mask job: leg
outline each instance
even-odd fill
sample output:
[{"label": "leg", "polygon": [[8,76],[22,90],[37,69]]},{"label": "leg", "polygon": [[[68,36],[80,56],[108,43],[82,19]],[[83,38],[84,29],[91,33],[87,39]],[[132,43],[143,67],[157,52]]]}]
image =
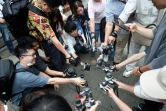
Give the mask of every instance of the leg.
[{"label": "leg", "polygon": [[[140,49],[141,49],[142,45],[137,44],[131,40],[130,44],[128,57],[129,57],[137,53],[139,53]],[[133,68],[136,66],[136,62],[126,65],[126,71],[130,71],[134,69]]]},{"label": "leg", "polygon": [[130,34],[118,34],[118,36],[116,41],[116,45],[115,49],[116,47],[115,51],[114,62],[116,63],[120,63],[121,62],[124,49],[128,41],[129,35]]},{"label": "leg", "polygon": [[0,23],[0,28],[4,42],[6,45],[10,53],[12,53],[14,51],[14,47],[12,42],[10,38],[11,35],[7,27],[7,24],[3,23]]},{"label": "leg", "polygon": [[95,30],[96,42],[98,42],[98,40],[100,32],[100,23],[95,23]]},{"label": "leg", "polygon": [[45,51],[46,56],[51,58],[50,59],[50,60],[53,65],[57,71],[62,71],[63,69],[63,60],[62,59],[63,57],[57,48],[52,44],[48,44],[47,41],[43,41],[41,44]]},{"label": "leg", "polygon": [[159,111],[163,108],[164,104],[162,103],[151,101],[147,100],[143,100],[145,101],[145,106],[144,107],[145,109],[143,110],[148,111]]}]

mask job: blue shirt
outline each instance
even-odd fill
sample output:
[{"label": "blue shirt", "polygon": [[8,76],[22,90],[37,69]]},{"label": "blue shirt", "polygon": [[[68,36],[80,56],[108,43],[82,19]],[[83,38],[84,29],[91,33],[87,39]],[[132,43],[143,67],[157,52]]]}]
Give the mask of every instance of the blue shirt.
[{"label": "blue shirt", "polygon": [[125,4],[118,0],[107,0],[106,3],[105,9],[105,13],[106,21],[108,22],[113,20],[115,16],[117,19],[123,10],[125,6]]},{"label": "blue shirt", "polygon": [[[34,68],[30,68],[32,69],[31,71],[35,73],[27,72],[20,72],[16,73],[14,80],[12,91],[12,95],[13,94],[16,96],[12,97],[12,104],[17,105],[15,106],[19,106],[21,100],[24,94],[25,95],[27,94],[35,88],[33,87],[42,87],[47,83],[49,78],[44,77],[40,76],[37,75],[41,72],[37,71],[38,70]],[[22,66],[18,63],[16,66],[16,69],[22,68],[26,68]],[[15,95],[16,94],[18,95]]]}]

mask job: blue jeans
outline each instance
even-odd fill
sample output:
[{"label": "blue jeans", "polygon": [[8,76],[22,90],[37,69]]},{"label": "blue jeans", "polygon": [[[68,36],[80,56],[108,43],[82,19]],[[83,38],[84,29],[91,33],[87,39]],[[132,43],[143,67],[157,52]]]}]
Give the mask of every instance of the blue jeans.
[{"label": "blue jeans", "polygon": [[9,31],[6,23],[0,23],[0,31],[2,34],[2,35],[4,42],[6,45],[10,53],[12,53],[14,50],[13,44],[10,38],[11,35]]},{"label": "blue jeans", "polygon": [[[95,23],[95,35],[96,39],[95,37],[96,42],[98,42],[98,40],[100,33],[100,23]],[[95,57],[95,51],[94,53],[91,49],[91,57]]]}]

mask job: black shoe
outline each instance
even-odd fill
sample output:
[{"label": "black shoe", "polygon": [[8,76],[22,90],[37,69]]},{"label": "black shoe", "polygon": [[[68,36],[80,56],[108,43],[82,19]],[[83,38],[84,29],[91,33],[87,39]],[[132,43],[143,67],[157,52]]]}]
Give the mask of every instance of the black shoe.
[{"label": "black shoe", "polygon": [[91,67],[89,63],[84,63],[83,69],[89,71],[90,71],[90,67]]},{"label": "black shoe", "polygon": [[140,103],[139,102],[138,107],[141,111],[144,109],[145,105],[144,103]]},{"label": "black shoe", "polygon": [[143,111],[141,110],[140,109],[136,107],[132,107],[132,111]]}]

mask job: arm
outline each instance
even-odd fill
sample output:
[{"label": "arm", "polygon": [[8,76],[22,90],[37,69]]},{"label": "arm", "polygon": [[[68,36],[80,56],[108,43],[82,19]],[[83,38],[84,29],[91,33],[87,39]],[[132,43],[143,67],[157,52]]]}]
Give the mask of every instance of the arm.
[{"label": "arm", "polygon": [[[112,20],[108,22],[106,22],[105,31],[105,39],[104,43],[106,44],[110,41],[114,41],[113,42],[115,41],[115,37],[111,36],[110,35],[113,29],[113,25]],[[112,40],[109,40],[110,39]]]},{"label": "arm", "polygon": [[120,109],[122,111],[132,111],[132,109],[121,100],[116,96],[112,88],[111,89],[107,89],[108,91],[109,98],[110,96]]},{"label": "arm", "polygon": [[146,38],[152,40],[154,37],[152,29],[145,28],[140,26],[136,25],[136,23],[131,23],[133,24],[124,24],[129,27],[131,32],[136,32]]},{"label": "arm", "polygon": [[135,54],[132,56],[128,58],[124,61],[116,65],[116,69],[119,69],[124,66],[128,64],[136,61],[142,58],[147,54],[143,51],[144,52],[142,52]]},{"label": "arm", "polygon": [[80,86],[82,86],[82,84],[85,84],[85,80],[84,80],[79,77],[75,78],[49,78],[48,82],[45,84],[61,84],[74,83]]},{"label": "arm", "polygon": [[[90,18],[90,31],[92,34],[91,33],[91,37],[94,37],[95,36],[95,27],[94,18]],[[95,42],[95,39],[92,39],[92,43],[94,46]],[[92,33],[93,31],[94,33]]]},{"label": "arm", "polygon": [[118,84],[118,88],[124,89],[125,90],[134,94],[134,86],[122,83],[122,82],[115,80],[112,81]]},{"label": "arm", "polygon": [[51,70],[48,66],[45,71],[46,74],[54,76],[64,76],[64,73],[59,71]]}]

